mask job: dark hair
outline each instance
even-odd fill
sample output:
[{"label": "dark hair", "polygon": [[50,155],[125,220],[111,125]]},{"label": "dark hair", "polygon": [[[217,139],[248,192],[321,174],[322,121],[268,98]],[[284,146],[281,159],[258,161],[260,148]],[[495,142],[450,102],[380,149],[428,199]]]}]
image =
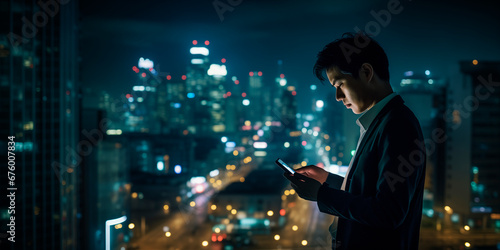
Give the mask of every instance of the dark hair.
[{"label": "dark hair", "polygon": [[313,68],[314,73],[319,80],[322,81],[326,80],[322,72],[336,66],[339,68],[342,73],[347,73],[352,75],[356,78],[359,77],[359,70],[364,62],[371,64],[376,74],[383,80],[389,81],[388,58],[382,47],[374,40],[364,33],[358,32],[360,33],[344,33],[341,38],[334,41],[328,44],[318,53],[316,62]]}]

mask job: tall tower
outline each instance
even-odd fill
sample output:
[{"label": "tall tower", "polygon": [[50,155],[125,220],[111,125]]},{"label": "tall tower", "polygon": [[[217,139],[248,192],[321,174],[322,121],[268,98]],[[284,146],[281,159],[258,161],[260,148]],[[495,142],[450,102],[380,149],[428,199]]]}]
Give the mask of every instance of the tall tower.
[{"label": "tall tower", "polygon": [[[6,181],[1,182],[2,193],[1,197],[0,214],[15,216],[15,246],[2,238],[2,249],[33,249],[38,246],[47,249],[78,249],[77,226],[78,189],[77,176],[82,170],[79,168],[82,146],[78,141],[79,114],[81,105],[78,80],[77,31],[78,1],[65,1],[64,5],[56,1],[48,2],[2,1],[0,12],[0,72],[1,138],[2,144],[7,145],[7,136],[14,136],[15,146],[15,180],[8,186]],[[15,188],[15,214],[8,214],[8,202],[5,192],[7,187]],[[0,178],[7,180],[7,166],[3,165]],[[0,226],[5,233],[8,221],[2,219]],[[7,150],[0,153],[6,158]]]},{"label": "tall tower", "polygon": [[[435,76],[428,70],[419,74],[412,71],[407,71],[400,83],[399,93],[405,101],[405,103],[415,114],[420,123],[425,141],[431,142],[436,133],[440,132],[444,133],[447,129],[442,115],[445,111],[446,105],[446,83],[444,79]],[[440,210],[445,206],[444,201],[445,186],[443,181],[445,177],[446,142],[428,144],[426,149],[427,151],[426,181],[424,189],[424,211],[427,215],[432,216],[434,212],[433,208]]]},{"label": "tall tower", "polygon": [[458,72],[453,76],[451,84],[455,87],[449,89],[448,108],[444,115],[449,131],[449,143],[447,155],[449,161],[446,166],[446,186],[445,203],[460,215],[464,215],[466,222],[471,223],[477,227],[486,227],[488,223],[483,223],[490,219],[490,213],[500,213],[500,186],[498,180],[498,168],[500,161],[500,62],[471,60],[466,62],[460,62]]}]

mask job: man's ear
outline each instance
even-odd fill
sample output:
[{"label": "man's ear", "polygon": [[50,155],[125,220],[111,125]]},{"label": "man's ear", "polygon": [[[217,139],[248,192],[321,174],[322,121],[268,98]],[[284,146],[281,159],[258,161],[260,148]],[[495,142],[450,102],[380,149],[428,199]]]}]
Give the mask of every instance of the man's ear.
[{"label": "man's ear", "polygon": [[371,64],[367,63],[363,63],[361,66],[359,74],[361,79],[366,80],[364,81],[371,82],[374,78],[374,73],[375,75],[373,68]]}]

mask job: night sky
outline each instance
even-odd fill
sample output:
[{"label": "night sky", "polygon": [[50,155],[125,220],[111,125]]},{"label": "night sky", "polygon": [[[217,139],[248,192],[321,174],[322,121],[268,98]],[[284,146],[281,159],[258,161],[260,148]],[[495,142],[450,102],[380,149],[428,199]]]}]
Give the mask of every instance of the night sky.
[{"label": "night sky", "polygon": [[[80,48],[82,69],[81,73],[82,85],[96,91],[105,90],[114,95],[124,94],[132,88],[135,78],[132,68],[141,56],[154,61],[157,70],[179,76],[186,73],[186,67],[189,63],[189,50],[192,40],[208,40],[212,63],[220,63],[221,58],[227,58],[228,76],[237,76],[243,84],[248,84],[248,72],[261,70],[269,83],[277,72],[277,60],[283,60],[283,70],[289,82],[297,87],[301,106],[310,94],[309,85],[317,84],[324,89],[311,72],[317,52],[326,44],[341,36],[345,32],[354,32],[356,26],[363,30],[370,21],[376,21],[370,11],[388,10],[389,0],[340,1],[336,0],[307,1],[277,0],[273,1],[255,0],[233,0],[229,2],[242,2],[224,13],[222,22],[213,4],[213,0],[194,1],[190,0],[166,1],[113,1],[116,3],[105,3],[94,0],[81,0],[80,5],[81,33]],[[424,72],[427,68],[436,76],[448,77],[450,66],[456,65],[459,60],[500,60],[500,4],[495,1],[441,1],[405,0],[399,2],[402,9],[399,14],[391,14],[391,20],[374,38],[382,45],[389,57],[392,86],[398,85],[405,71]],[[229,5],[227,0],[217,0],[221,3]]]}]

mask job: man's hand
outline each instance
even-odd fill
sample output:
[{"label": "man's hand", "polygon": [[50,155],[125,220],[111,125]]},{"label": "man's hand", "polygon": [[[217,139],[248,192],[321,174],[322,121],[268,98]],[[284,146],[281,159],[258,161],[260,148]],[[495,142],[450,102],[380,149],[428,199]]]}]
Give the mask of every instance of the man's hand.
[{"label": "man's hand", "polygon": [[314,165],[309,165],[296,170],[295,171],[300,174],[310,178],[314,179],[322,184],[326,181],[329,173],[323,169],[318,167]]},{"label": "man's hand", "polygon": [[287,179],[291,181],[292,186],[300,197],[307,200],[313,201],[317,201],[317,198],[318,192],[322,184],[316,180],[305,176],[298,173],[296,173],[293,175],[290,174],[285,172],[284,175]]}]

